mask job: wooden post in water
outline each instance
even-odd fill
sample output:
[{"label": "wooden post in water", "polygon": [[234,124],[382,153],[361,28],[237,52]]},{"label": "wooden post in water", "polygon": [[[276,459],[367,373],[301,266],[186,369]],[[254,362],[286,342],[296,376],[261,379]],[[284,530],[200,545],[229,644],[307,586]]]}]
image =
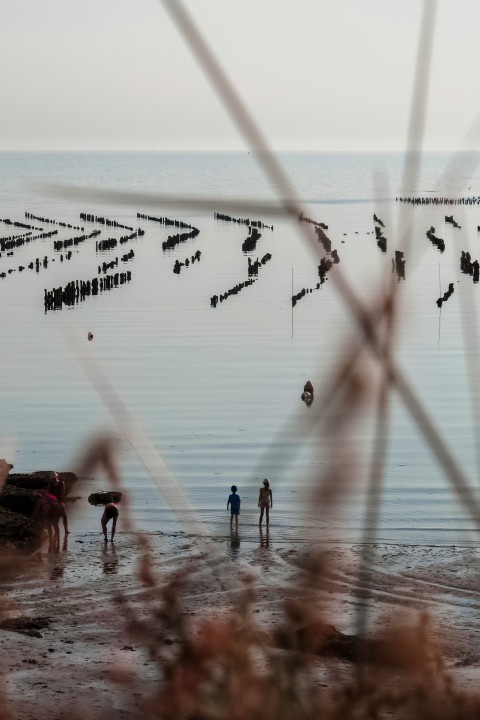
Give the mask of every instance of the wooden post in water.
[{"label": "wooden post in water", "polygon": [[[439,313],[439,317],[438,338],[438,346],[440,349],[441,329],[441,318],[442,308],[440,304]],[[439,265],[439,297],[443,296],[442,295],[441,288],[441,277],[440,262]]]},{"label": "wooden post in water", "polygon": [[291,339],[293,343],[293,267],[292,265],[291,276]]}]

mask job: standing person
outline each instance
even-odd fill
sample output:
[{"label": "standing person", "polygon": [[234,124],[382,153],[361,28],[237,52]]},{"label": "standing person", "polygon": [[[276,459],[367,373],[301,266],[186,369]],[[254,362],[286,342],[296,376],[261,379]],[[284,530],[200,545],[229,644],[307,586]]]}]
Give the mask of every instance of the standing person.
[{"label": "standing person", "polygon": [[263,520],[264,510],[266,513],[266,523],[267,529],[269,526],[269,509],[272,508],[273,510],[273,498],[268,479],[263,479],[263,485],[259,491],[258,507],[260,508],[259,526],[261,526]]},{"label": "standing person", "polygon": [[230,505],[231,511],[230,528],[232,532],[233,526],[233,519],[235,516],[235,531],[238,532],[238,518],[240,511],[240,507],[241,501],[239,496],[237,493],[237,485],[232,485],[231,489],[231,493],[228,499],[227,506],[227,511]]},{"label": "standing person", "polygon": [[108,542],[107,531],[107,524],[111,518],[112,519],[111,542],[113,542],[115,534],[117,520],[119,516],[119,512],[118,508],[116,504],[112,502],[106,504],[101,520],[101,524],[104,535],[105,542]]},{"label": "standing person", "polygon": [[66,489],[64,481],[60,479],[57,472],[54,472],[52,477],[49,483],[48,492],[56,498],[58,507],[57,508],[58,517],[62,517],[65,535],[69,533],[68,528],[68,520],[64,501],[66,494]]},{"label": "standing person", "polygon": [[56,496],[46,490],[41,490],[38,494],[35,508],[32,517],[33,520],[40,523],[47,530],[49,543],[48,549],[48,553],[59,552],[60,544],[59,519],[62,515],[61,508]]}]

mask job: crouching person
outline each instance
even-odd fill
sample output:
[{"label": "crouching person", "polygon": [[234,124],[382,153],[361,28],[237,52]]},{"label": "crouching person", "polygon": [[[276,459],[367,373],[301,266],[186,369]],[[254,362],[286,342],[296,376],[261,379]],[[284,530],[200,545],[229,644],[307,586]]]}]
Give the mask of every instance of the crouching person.
[{"label": "crouching person", "polygon": [[112,502],[106,505],[101,519],[101,524],[104,536],[105,542],[108,542],[107,531],[107,523],[112,519],[111,538],[112,543],[115,535],[117,520],[119,516],[119,511],[117,505]]}]

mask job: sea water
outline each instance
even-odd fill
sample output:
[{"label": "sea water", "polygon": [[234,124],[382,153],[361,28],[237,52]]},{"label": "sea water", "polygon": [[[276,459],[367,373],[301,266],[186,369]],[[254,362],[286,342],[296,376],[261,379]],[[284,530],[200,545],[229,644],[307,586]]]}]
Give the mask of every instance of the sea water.
[{"label": "sea water", "polygon": [[[276,195],[250,153],[0,153],[0,216],[60,231],[53,239],[38,240],[0,258],[1,271],[16,270],[0,281],[0,309],[2,323],[0,435],[3,453],[19,472],[40,469],[72,469],[87,439],[105,431],[117,438],[118,460],[124,486],[128,490],[135,527],[150,532],[190,528],[188,518],[199,517],[205,532],[221,536],[230,527],[226,504],[231,484],[237,484],[242,501],[240,527],[244,537],[256,537],[258,487],[267,476],[273,488],[272,537],[291,541],[330,537],[356,542],[361,536],[373,448],[374,406],[354,429],[352,475],[342,502],[327,511],[311,501],[327,469],[328,438],[317,429],[311,430],[312,410],[299,399],[306,379],[314,382],[316,404],[343,360],[345,348],[359,335],[352,314],[331,278],[292,307],[291,295],[316,286],[321,252],[305,243],[299,221],[251,211],[249,216],[275,227],[263,230],[252,259],[271,253],[256,282],[212,309],[209,300],[247,279],[247,258],[240,248],[249,231],[245,225],[215,220],[216,199],[276,200]],[[461,249],[477,257],[479,206],[423,206],[415,212],[394,200],[400,193],[454,197],[480,195],[478,156],[422,155],[419,183],[403,175],[403,155],[382,153],[282,154],[278,156],[303,202],[305,215],[328,225],[327,234],[339,255],[342,273],[363,303],[370,303],[391,278],[394,252],[402,248],[402,232],[411,227],[405,280],[398,280],[402,307],[394,346],[396,359],[474,486],[478,483],[476,394],[465,359],[479,363],[476,344],[478,288],[459,268]],[[378,539],[385,542],[453,543],[473,541],[475,522],[462,507],[402,401],[393,392]],[[145,207],[67,200],[46,191],[45,183],[211,198],[211,208],[200,211]],[[147,436],[191,505],[180,521],[172,510],[166,473],[152,476],[145,466],[145,452],[125,439],[125,417],[114,403],[108,403],[85,371],[92,361]],[[98,266],[134,249],[135,259],[110,272],[132,270],[132,282],[78,304],[45,313],[44,290],[98,277]],[[82,233],[25,219],[25,212],[102,231],[100,235],[74,248],[72,260],[61,262],[52,242]],[[77,492],[82,496],[73,526],[75,532],[98,531],[100,511],[86,504],[90,490],[110,487],[104,472],[98,468]],[[129,231],[80,221],[80,211],[100,215],[146,231],[144,236],[100,254],[94,241],[124,235]],[[179,230],[136,218],[137,212],[183,220],[201,230],[197,238],[163,252],[162,241]],[[384,221],[388,247],[384,255],[376,245],[373,212]],[[173,263],[191,256],[200,249],[202,259],[174,275]],[[440,254],[424,235],[431,225],[447,245]],[[456,291],[440,311],[435,302],[452,281]],[[51,261],[37,272],[26,267],[34,258],[47,256]],[[15,228],[1,222],[0,237],[11,235]],[[453,214],[461,229],[444,223],[445,214]]]}]

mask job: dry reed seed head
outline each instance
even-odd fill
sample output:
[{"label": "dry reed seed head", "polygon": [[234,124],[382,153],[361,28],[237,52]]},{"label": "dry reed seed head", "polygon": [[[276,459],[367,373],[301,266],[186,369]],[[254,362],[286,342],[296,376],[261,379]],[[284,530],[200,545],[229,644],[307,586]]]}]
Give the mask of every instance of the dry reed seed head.
[{"label": "dry reed seed head", "polygon": [[205,704],[210,677],[207,669],[197,662],[192,662],[190,654],[183,652],[180,661],[174,665],[166,666],[164,675],[165,681],[162,685],[159,693],[154,701],[148,705],[151,712],[158,712],[154,717],[176,720],[182,718],[197,717],[205,717],[201,709]]},{"label": "dry reed seed head", "polygon": [[330,441],[337,439],[337,443],[341,443],[356,424],[364,418],[363,413],[368,409],[375,397],[376,387],[372,381],[374,376],[368,373],[366,368],[354,367],[338,389],[323,424],[325,437]]},{"label": "dry reed seed head", "polygon": [[232,621],[214,620],[207,620],[201,622],[198,627],[198,636],[192,640],[192,648],[200,661],[209,661],[234,651],[237,642],[242,640],[240,637],[234,638],[235,632],[239,630],[238,626],[232,625]]},{"label": "dry reed seed head", "polygon": [[382,314],[387,320],[391,319],[393,314],[396,309],[397,303],[398,289],[399,285],[392,285],[386,292],[382,308]]},{"label": "dry reed seed head", "polygon": [[312,550],[305,553],[300,557],[298,563],[303,571],[298,580],[299,584],[304,585],[313,589],[319,581],[326,577],[331,571],[334,560],[332,553],[328,551],[318,551]]},{"label": "dry reed seed head", "polygon": [[[370,680],[355,686],[345,702],[338,698],[339,712],[334,713],[331,717],[339,720],[343,717],[354,720],[374,720],[393,717],[411,720],[427,720],[427,716],[412,711],[412,688],[404,685],[400,690],[396,691],[389,688],[385,689],[385,683],[398,684],[398,677],[383,677],[371,671]],[[343,688],[340,683],[340,693]]]},{"label": "dry reed seed head", "polygon": [[155,572],[152,555],[150,548],[144,547],[139,557],[139,562],[137,570],[138,576],[143,585],[153,588],[157,586],[158,582]]},{"label": "dry reed seed head", "polygon": [[116,487],[120,485],[120,473],[116,458],[118,451],[118,442],[116,438],[109,434],[103,433],[94,437],[86,441],[83,448],[80,452],[77,464],[77,476],[87,476],[98,468],[104,471],[111,483]]},{"label": "dry reed seed head", "polygon": [[255,578],[253,577],[251,573],[241,573],[240,578],[242,584],[241,589],[236,602],[237,608],[237,612],[243,617],[247,616],[252,606],[257,599],[256,584]]},{"label": "dry reed seed head", "polygon": [[124,626],[128,637],[137,642],[142,644],[145,649],[150,650],[153,644],[157,646],[159,633],[150,620],[147,621],[140,617],[138,611],[123,599],[116,598],[118,604],[121,609]]},{"label": "dry reed seed head", "polygon": [[403,671],[417,682],[429,684],[434,676],[443,668],[443,664],[438,646],[431,631],[427,631],[428,624],[423,616],[417,625],[398,625],[382,633],[378,637],[380,644],[377,660],[390,666],[395,667]]},{"label": "dry reed seed head", "polygon": [[371,402],[373,393],[376,389],[372,382],[371,366],[366,358],[365,360],[357,363],[348,377],[345,384],[345,403],[348,404],[350,411],[354,410],[358,412],[365,408],[368,403]]},{"label": "dry reed seed head", "polygon": [[138,677],[134,669],[125,659],[117,655],[116,657],[112,659],[112,663],[107,672],[109,679],[116,684],[130,689],[136,687],[138,684]]},{"label": "dry reed seed head", "polygon": [[312,503],[318,507],[324,514],[330,509],[339,504],[345,494],[352,485],[354,480],[359,475],[358,464],[352,451],[345,443],[342,448],[331,448],[332,451],[329,466],[323,476],[316,482],[312,496]]},{"label": "dry reed seed head", "polygon": [[16,575],[21,571],[28,569],[30,557],[23,555],[21,551],[14,551],[10,554],[0,559],[0,577],[7,575]]},{"label": "dry reed seed head", "polygon": [[9,693],[7,691],[6,683],[4,677],[0,677],[0,720],[18,720],[18,717],[16,703],[9,697]]},{"label": "dry reed seed head", "polygon": [[287,598],[284,603],[284,615],[289,625],[298,626],[304,625],[313,621],[314,613],[311,607],[307,607],[306,602],[297,599]]},{"label": "dry reed seed head", "polygon": [[155,611],[155,615],[162,624],[162,627],[177,634],[178,637],[182,638],[186,636],[185,618],[182,597],[182,591],[184,588],[187,572],[185,569],[176,572],[168,579],[167,584],[160,590],[161,606]]},{"label": "dry reed seed head", "polygon": [[[260,677],[255,674],[244,678],[234,676],[228,701],[234,720],[242,720],[247,717],[262,720],[278,720],[289,718],[296,720],[297,715],[294,709],[295,704],[293,692],[286,694],[281,692],[282,684],[277,684],[277,678],[269,677]],[[305,713],[300,716],[305,718]]]}]

